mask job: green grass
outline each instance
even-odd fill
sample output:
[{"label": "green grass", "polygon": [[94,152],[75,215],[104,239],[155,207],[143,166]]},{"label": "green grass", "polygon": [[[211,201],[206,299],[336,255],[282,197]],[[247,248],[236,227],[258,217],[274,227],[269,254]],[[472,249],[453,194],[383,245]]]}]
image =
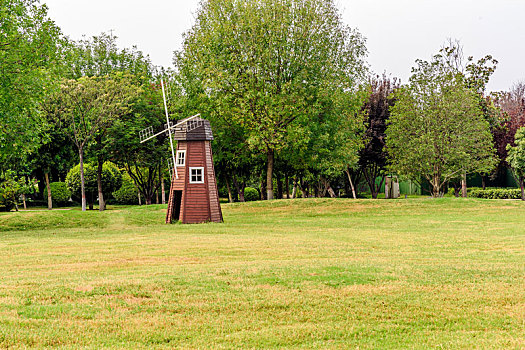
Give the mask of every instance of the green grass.
[{"label": "green grass", "polygon": [[0,348],[195,348],[273,348],[448,349],[525,348],[525,202],[500,200],[426,199],[391,200],[341,200],[321,199],[223,204],[224,224],[164,225],[165,206],[112,207],[106,212],[80,212],[78,208],[65,211],[32,211],[0,214]]}]

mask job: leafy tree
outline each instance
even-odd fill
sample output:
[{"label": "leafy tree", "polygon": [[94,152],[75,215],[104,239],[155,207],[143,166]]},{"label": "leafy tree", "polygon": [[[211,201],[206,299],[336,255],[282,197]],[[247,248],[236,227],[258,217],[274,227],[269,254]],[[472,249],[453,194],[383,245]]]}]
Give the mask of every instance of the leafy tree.
[{"label": "leafy tree", "polygon": [[[93,163],[84,163],[84,190],[90,209],[93,209],[93,205],[98,193],[97,165]],[[103,166],[102,177],[102,185],[104,193],[112,193],[121,187],[122,183],[122,174],[116,165],[110,162],[105,162]],[[78,164],[69,171],[66,177],[66,183],[76,200],[82,198],[82,190],[81,169],[80,164]]]},{"label": "leafy tree", "polygon": [[504,161],[506,162],[508,145],[514,146],[515,134],[519,128],[525,126],[525,82],[518,82],[512,86],[510,90],[505,92],[501,92],[493,95],[494,103],[505,113],[501,127],[497,128],[494,133],[498,156]]},{"label": "leafy tree", "polygon": [[118,118],[107,131],[111,136],[107,141],[107,146],[111,151],[113,160],[127,171],[139,191],[145,199],[147,204],[151,204],[153,197],[159,186],[159,174],[161,170],[161,161],[170,153],[166,139],[166,135],[162,134],[157,138],[141,144],[138,139],[139,131],[147,127],[151,126],[156,130],[163,128],[166,121],[162,108],[163,104],[160,90],[160,84],[143,85],[142,92],[133,99],[133,108]]},{"label": "leafy tree", "polygon": [[514,144],[516,146],[507,145],[507,149],[508,153],[507,161],[513,171],[513,173],[516,178],[517,179],[521,189],[521,199],[525,201],[525,190],[524,186],[525,174],[525,127],[521,127],[516,131]]},{"label": "leafy tree", "polygon": [[[111,34],[101,33],[100,35],[75,42],[71,49],[69,58],[71,62],[68,72],[69,76],[73,78],[86,77],[101,77],[113,75],[119,72],[125,74],[129,78],[129,82],[138,88],[142,85],[145,89],[151,84],[154,79],[155,68],[151,63],[148,56],[144,56],[144,54],[135,47],[119,49],[116,42],[117,37]],[[101,183],[102,167],[103,163],[108,160],[114,158],[114,151],[111,147],[114,134],[108,131],[108,124],[103,127],[99,127],[93,136],[93,142],[89,143],[89,148],[88,153],[98,162],[97,175],[99,191],[98,197],[99,201],[99,210],[104,210],[105,205],[104,196]]]},{"label": "leafy tree", "polygon": [[415,181],[419,181],[421,176],[430,182],[433,196],[441,196],[443,185],[460,174],[474,172],[488,172],[494,164],[494,153],[488,122],[484,119],[476,92],[466,87],[464,76],[448,63],[449,53],[443,48],[430,62],[418,60],[409,84],[399,89],[395,96],[397,101],[392,110],[389,124],[386,131],[387,137],[387,148],[390,158],[390,169],[400,175],[406,176]]},{"label": "leafy tree", "polygon": [[105,129],[114,122],[117,117],[125,113],[128,109],[130,101],[134,98],[138,91],[127,75],[116,74],[112,76],[100,77],[82,77],[77,80],[66,80],[62,83],[59,98],[61,109],[60,114],[62,123],[78,150],[80,161],[80,170],[82,210],[86,211],[86,201],[84,185],[84,151],[95,134],[101,129]]},{"label": "leafy tree", "polygon": [[51,88],[54,76],[53,72],[60,58],[61,34],[59,29],[47,15],[47,9],[45,5],[40,6],[37,0],[2,0],[0,8],[0,155],[0,171],[4,170],[14,163],[20,162],[28,152],[33,151],[39,142],[39,135],[45,127],[45,123],[40,118],[38,106],[39,102],[43,100]]},{"label": "leafy tree", "polygon": [[201,82],[203,93],[214,102],[217,114],[247,130],[247,145],[266,155],[266,187],[268,199],[274,199],[273,178],[275,155],[285,147],[288,133],[296,127],[301,117],[317,123],[323,107],[320,100],[337,92],[355,90],[356,83],[362,78],[365,68],[363,60],[366,52],[363,39],[359,33],[343,25],[340,14],[332,0],[225,0],[209,0],[202,3],[197,13],[196,24],[186,35],[182,51],[176,54],[175,63],[181,73],[191,75]]},{"label": "leafy tree", "polygon": [[395,103],[394,92],[399,87],[399,83],[396,78],[392,80],[383,75],[382,79],[378,77],[370,81],[370,94],[368,100],[363,108],[365,114],[366,130],[363,136],[364,142],[364,146],[359,153],[359,168],[365,179],[370,189],[373,198],[376,198],[382,185],[383,177],[381,182],[377,184],[376,179],[386,170],[387,160],[387,155],[385,147],[386,138],[385,133],[391,109]]}]

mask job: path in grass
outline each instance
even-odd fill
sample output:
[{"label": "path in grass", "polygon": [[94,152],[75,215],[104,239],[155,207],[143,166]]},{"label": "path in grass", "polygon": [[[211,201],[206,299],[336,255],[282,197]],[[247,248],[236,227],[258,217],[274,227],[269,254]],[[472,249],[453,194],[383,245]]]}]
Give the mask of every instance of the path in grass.
[{"label": "path in grass", "polygon": [[443,199],[414,199],[389,201],[312,199],[223,205],[226,224],[163,225],[164,206],[120,207],[105,212],[55,211],[0,214],[0,347],[139,348],[350,348],[525,348],[525,204],[518,201]]}]

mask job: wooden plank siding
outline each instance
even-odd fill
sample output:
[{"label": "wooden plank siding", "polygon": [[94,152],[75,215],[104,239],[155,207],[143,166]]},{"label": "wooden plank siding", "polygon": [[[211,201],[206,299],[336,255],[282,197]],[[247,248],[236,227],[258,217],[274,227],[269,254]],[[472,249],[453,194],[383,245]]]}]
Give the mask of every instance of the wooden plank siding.
[{"label": "wooden plank siding", "polygon": [[[213,163],[213,158],[210,138],[211,132],[211,128],[209,128],[209,133],[204,140],[202,139],[195,141],[190,138],[178,141],[177,150],[186,150],[185,165],[182,167],[177,167],[179,177],[177,180],[174,173],[170,190],[170,198],[168,204],[168,212],[166,218],[166,223],[171,223],[174,216],[175,203],[174,202],[174,191],[182,191],[181,205],[179,217],[182,223],[223,222],[222,212],[220,206],[217,185]],[[203,167],[203,183],[190,183],[190,167]]]}]

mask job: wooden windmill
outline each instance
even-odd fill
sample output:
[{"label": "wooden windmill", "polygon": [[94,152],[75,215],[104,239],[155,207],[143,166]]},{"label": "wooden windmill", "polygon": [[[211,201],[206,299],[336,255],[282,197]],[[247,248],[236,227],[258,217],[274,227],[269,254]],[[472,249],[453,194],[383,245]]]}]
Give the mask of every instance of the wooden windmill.
[{"label": "wooden windmill", "polygon": [[[153,138],[163,133],[168,133],[171,147],[173,165],[169,165],[172,175],[166,219],[166,223],[177,221],[184,223],[222,222],[223,220],[219,199],[212,155],[211,142],[213,138],[210,121],[200,118],[199,114],[182,120],[172,126],[169,120],[165,98],[164,100],[167,122],[165,129],[153,135],[152,126],[140,132],[141,143]],[[173,146],[172,136],[177,142],[176,156]]]}]

